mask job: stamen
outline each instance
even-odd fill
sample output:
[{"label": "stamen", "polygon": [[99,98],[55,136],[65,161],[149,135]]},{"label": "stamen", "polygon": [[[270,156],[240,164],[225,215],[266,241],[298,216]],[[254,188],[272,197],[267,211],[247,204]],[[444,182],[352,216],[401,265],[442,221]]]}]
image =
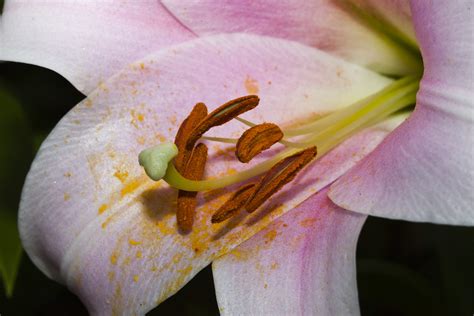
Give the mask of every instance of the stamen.
[{"label": "stamen", "polygon": [[[185,232],[189,232],[192,228],[194,220],[194,215],[197,203],[196,197],[198,192],[179,190],[177,204],[177,224],[181,231]],[[195,147],[182,175],[191,180],[201,180],[203,176],[208,154],[208,149],[206,145],[201,143]]]},{"label": "stamen", "polygon": [[175,138],[175,143],[178,148],[179,153],[178,154],[174,161],[176,167],[178,171],[182,172],[182,170],[186,165],[193,148],[189,150],[186,149],[186,144],[188,140],[191,133],[196,127],[207,115],[208,111],[206,105],[203,103],[197,103],[191,112],[188,116],[182,123],[179,128]]},{"label": "stamen", "polygon": [[264,203],[267,199],[277,192],[286,184],[292,181],[295,177],[317,154],[317,150],[315,146],[313,146],[288,157],[285,158],[279,162],[268,171],[255,186],[254,193],[249,199],[245,206],[247,212],[251,213]]},{"label": "stamen", "polygon": [[236,117],[241,114],[253,109],[258,105],[259,101],[259,97],[254,95],[250,95],[239,98],[230,101],[224,104],[212,112],[197,125],[192,131],[189,135],[186,145],[186,149],[193,148],[198,139],[211,128],[217,126],[224,124],[228,122]]},{"label": "stamen", "polygon": [[[176,167],[187,179],[194,180],[201,180],[203,175],[208,153],[207,146],[200,144],[194,148],[186,148],[187,141],[189,136],[196,127],[207,115],[207,108],[205,104],[201,103],[197,103],[189,115],[182,123],[179,128],[175,138],[175,143],[179,150],[178,154],[174,161]],[[198,192],[179,190],[177,202],[177,225],[182,232],[189,232],[192,228],[194,220],[194,215],[197,203],[196,197]]]},{"label": "stamen", "polygon": [[236,146],[236,155],[239,160],[244,163],[247,163],[252,160],[255,156],[259,154],[263,151],[269,148],[283,138],[283,133],[279,127],[275,124],[271,123],[264,123],[255,126],[245,131],[239,139]]},{"label": "stamen", "polygon": [[255,183],[251,183],[243,186],[236,191],[229,200],[226,201],[213,215],[211,219],[211,223],[219,223],[231,217],[237,213],[245,204],[248,200],[254,193]]}]

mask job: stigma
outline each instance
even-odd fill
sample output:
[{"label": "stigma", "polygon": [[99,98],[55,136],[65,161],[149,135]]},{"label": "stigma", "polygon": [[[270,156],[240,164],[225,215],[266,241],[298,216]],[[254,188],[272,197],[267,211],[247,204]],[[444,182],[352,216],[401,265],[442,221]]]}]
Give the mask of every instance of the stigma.
[{"label": "stigma", "polygon": [[[285,186],[292,182],[305,167],[351,136],[365,128],[377,124],[396,112],[414,103],[420,77],[408,76],[395,81],[379,92],[342,109],[315,120],[293,128],[283,129],[273,122],[257,123],[242,119],[238,116],[254,109],[259,105],[260,99],[255,95],[244,96],[227,102],[208,113],[208,107],[203,103],[197,103],[180,126],[173,143],[164,143],[140,152],[139,162],[149,177],[156,181],[162,179],[178,190],[177,205],[177,224],[180,231],[186,233],[192,230],[199,192],[223,188],[240,183],[240,187],[217,210],[209,220],[213,224],[222,222],[243,211],[251,213],[257,210],[271,197]],[[234,145],[235,163],[247,164],[262,153],[278,144],[280,150],[272,151],[273,156],[249,168],[238,173],[214,179],[203,179],[208,157],[208,148],[202,140],[227,143]],[[214,127],[222,125],[234,119],[249,127],[237,139],[222,137],[208,137],[204,134]]]},{"label": "stigma", "polygon": [[166,173],[167,168],[169,163],[174,157],[178,155],[178,150],[177,146],[173,143],[163,143],[156,146],[143,150],[139,155],[139,163],[144,169],[146,173],[152,180],[157,181],[162,179]]}]

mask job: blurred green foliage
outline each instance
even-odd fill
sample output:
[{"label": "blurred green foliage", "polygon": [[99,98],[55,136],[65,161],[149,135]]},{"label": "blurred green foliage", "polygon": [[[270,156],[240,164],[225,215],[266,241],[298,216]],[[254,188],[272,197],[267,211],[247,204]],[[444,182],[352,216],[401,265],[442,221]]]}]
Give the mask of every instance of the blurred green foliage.
[{"label": "blurred green foliage", "polygon": [[16,223],[16,217],[14,213],[0,208],[0,276],[2,277],[5,291],[7,298],[12,296],[17,273],[20,261],[22,250]]},{"label": "blurred green foliage", "polygon": [[[471,315],[474,311],[474,232],[472,228],[403,222],[370,217],[364,226],[358,245],[357,262],[359,295],[362,316],[386,315],[416,316],[423,315]],[[39,67],[10,63],[0,63],[0,131],[0,186],[1,190],[0,209],[8,219],[1,218],[0,237],[2,241],[11,241],[11,243],[0,243],[0,254],[5,244],[8,248],[10,261],[8,270],[9,280],[14,279],[15,262],[18,247],[16,231],[16,215],[22,184],[34,154],[43,140],[63,115],[84,97],[63,78],[51,71]],[[46,278],[25,255],[21,262],[12,298],[7,298],[4,290],[0,286],[0,315],[87,315],[86,311],[78,299],[64,287]],[[208,266],[174,296],[152,311],[149,315],[218,315],[211,270]]]},{"label": "blurred green foliage", "polygon": [[19,200],[19,196],[24,179],[33,155],[32,140],[30,125],[27,121],[23,110],[19,103],[0,86],[0,188],[0,192],[2,192],[1,206],[12,209],[16,208]]},{"label": "blurred green foliage", "polygon": [[13,292],[14,286],[22,251],[16,221],[16,212],[24,177],[27,171],[33,155],[31,143],[31,132],[22,109],[18,102],[0,86],[0,191],[2,194],[0,201],[0,276],[3,281],[4,288],[7,296],[11,296]]}]

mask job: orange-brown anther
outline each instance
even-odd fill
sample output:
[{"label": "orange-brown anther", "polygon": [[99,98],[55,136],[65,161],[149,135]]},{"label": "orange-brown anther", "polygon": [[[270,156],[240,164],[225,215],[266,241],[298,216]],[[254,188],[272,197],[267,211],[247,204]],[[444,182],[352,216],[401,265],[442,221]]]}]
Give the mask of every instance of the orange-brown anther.
[{"label": "orange-brown anther", "polygon": [[236,146],[236,155],[239,160],[244,163],[248,162],[263,151],[269,148],[283,138],[283,133],[281,129],[275,124],[271,123],[264,123],[252,127],[245,131],[239,139]]},{"label": "orange-brown anther", "polygon": [[281,189],[286,184],[292,181],[300,170],[305,166],[316,156],[317,152],[316,147],[311,147],[285,158],[272,167],[261,179],[255,186],[253,194],[249,199],[245,206],[246,211],[250,213],[254,211],[259,207],[270,197]]},{"label": "orange-brown anther", "polygon": [[177,170],[182,173],[184,168],[185,167],[193,149],[186,150],[186,144],[190,134],[193,130],[207,115],[208,111],[206,105],[203,103],[197,103],[191,112],[188,116],[182,123],[176,135],[175,139],[175,143],[178,149],[178,154],[174,161]]},{"label": "orange-brown anther", "polygon": [[220,107],[213,111],[195,127],[189,135],[186,145],[187,149],[193,148],[198,139],[211,128],[217,126],[222,125],[233,119],[239,115],[253,109],[258,105],[259,101],[258,96],[253,95],[249,95],[232,100],[220,106]]},{"label": "orange-brown anther", "polygon": [[252,196],[254,191],[255,183],[251,183],[241,187],[214,213],[211,219],[211,223],[219,223],[231,217],[235,214],[244,206],[248,199]]},{"label": "orange-brown anther", "polygon": [[[181,231],[188,232],[192,229],[197,201],[196,197],[198,192],[192,192],[180,190],[178,193],[177,208],[177,224]],[[192,155],[182,173],[185,178],[192,180],[201,180],[203,176],[208,154],[208,147],[204,144],[201,143],[196,146],[192,152]]]}]

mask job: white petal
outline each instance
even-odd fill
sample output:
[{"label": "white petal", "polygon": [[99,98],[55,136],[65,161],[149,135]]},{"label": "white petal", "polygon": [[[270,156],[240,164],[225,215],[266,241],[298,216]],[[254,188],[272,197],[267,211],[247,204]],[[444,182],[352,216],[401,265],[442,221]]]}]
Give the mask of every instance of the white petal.
[{"label": "white petal", "polygon": [[25,1],[7,0],[0,21],[0,59],[4,60],[29,63],[49,68],[61,74],[83,93],[87,94],[126,65],[161,48],[193,38],[195,36],[174,19],[158,1],[147,0],[138,2],[130,1],[54,1]]},{"label": "white petal", "polygon": [[366,216],[343,210],[332,203],[326,195],[326,189],[310,198],[291,211],[282,216],[228,254],[213,262],[213,272],[219,308],[222,315],[357,315],[359,311],[357,292],[355,256],[357,240]]}]

